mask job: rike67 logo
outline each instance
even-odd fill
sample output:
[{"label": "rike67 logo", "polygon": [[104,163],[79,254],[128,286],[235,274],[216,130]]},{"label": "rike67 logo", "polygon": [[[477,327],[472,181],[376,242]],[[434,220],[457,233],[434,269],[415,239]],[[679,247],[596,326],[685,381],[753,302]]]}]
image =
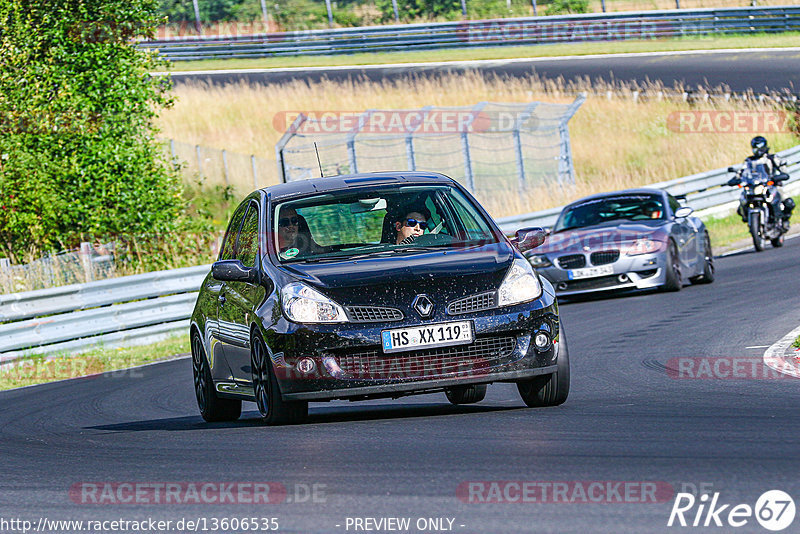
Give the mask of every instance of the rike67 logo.
[{"label": "rike67 logo", "polygon": [[780,490],[771,490],[762,494],[757,500],[754,506],[744,503],[736,504],[724,503],[720,502],[720,493],[716,492],[712,495],[704,494],[696,497],[690,493],[677,493],[670,515],[667,526],[696,527],[731,527],[738,528],[749,524],[754,518],[763,528],[773,531],[781,531],[790,526],[794,520],[796,512],[794,501],[788,494]]}]

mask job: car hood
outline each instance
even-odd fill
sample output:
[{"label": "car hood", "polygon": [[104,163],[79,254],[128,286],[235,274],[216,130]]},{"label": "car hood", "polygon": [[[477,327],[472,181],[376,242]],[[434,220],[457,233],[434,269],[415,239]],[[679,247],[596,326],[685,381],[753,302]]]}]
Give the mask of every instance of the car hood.
[{"label": "car hood", "polygon": [[312,286],[333,297],[342,304],[396,305],[422,293],[448,300],[486,291],[497,289],[516,255],[508,243],[503,242],[461,249],[448,249],[393,256],[385,256],[337,262],[317,263],[299,263],[280,266],[282,270],[293,278]]},{"label": "car hood", "polygon": [[625,222],[612,225],[567,230],[549,235],[545,243],[532,251],[537,254],[555,252],[582,252],[590,250],[600,250],[620,248],[633,243],[638,239],[650,239],[658,241],[663,241],[667,239],[668,221],[656,221],[652,222]]}]

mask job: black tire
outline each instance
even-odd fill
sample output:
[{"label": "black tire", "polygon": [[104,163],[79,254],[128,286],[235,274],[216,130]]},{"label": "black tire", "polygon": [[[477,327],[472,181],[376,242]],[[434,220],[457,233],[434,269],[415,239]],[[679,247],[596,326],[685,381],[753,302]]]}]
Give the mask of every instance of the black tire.
[{"label": "black tire", "polygon": [[670,240],[668,243],[667,251],[666,272],[666,279],[661,290],[671,292],[680,291],[682,287],[682,280],[680,263],[680,259],[674,241]]},{"label": "black tire", "polygon": [[784,236],[782,233],[780,236],[771,240],[771,243],[774,248],[779,248],[783,246],[784,242]]},{"label": "black tire", "polygon": [[559,326],[559,340],[557,362],[557,372],[547,375],[537,376],[530,379],[522,380],[517,382],[517,388],[522,399],[528,407],[550,407],[562,404],[567,400],[570,387],[570,371],[568,347],[563,327]]},{"label": "black tire", "polygon": [[705,242],[704,249],[704,262],[702,274],[694,277],[690,278],[691,283],[695,284],[712,283],[715,278],[715,271],[712,247],[711,246],[710,238],[707,232],[704,232],[704,238]]},{"label": "black tire", "polygon": [[302,422],[308,415],[308,402],[302,401],[284,401],[281,396],[278,382],[265,344],[259,334],[255,334],[252,339],[251,348],[251,366],[255,401],[264,424],[271,425],[292,424]]},{"label": "black tire", "polygon": [[758,222],[760,218],[756,217],[751,217],[748,222],[749,230],[751,234],[755,251],[759,252],[764,250],[766,241],[761,232],[760,226]]},{"label": "black tire", "polygon": [[480,384],[478,385],[458,386],[446,389],[445,392],[447,398],[449,402],[455,405],[477,403],[481,401],[485,398],[487,391],[487,384]]},{"label": "black tire", "polygon": [[242,408],[242,401],[217,397],[212,377],[202,341],[198,332],[193,332],[191,345],[193,365],[193,374],[196,397],[201,415],[206,422],[235,421],[240,417]]}]

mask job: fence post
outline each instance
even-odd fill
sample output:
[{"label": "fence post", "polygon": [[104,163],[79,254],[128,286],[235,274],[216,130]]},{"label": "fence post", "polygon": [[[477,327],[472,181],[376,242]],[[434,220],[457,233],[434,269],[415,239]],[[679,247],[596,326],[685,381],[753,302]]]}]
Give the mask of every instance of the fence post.
[{"label": "fence post", "polygon": [[227,161],[227,157],[226,150],[222,150],[223,169],[224,179],[227,187],[229,184],[228,165]]},{"label": "fence post", "polygon": [[413,140],[413,136],[414,135],[410,134],[405,138],[408,165],[409,171],[416,171],[416,165]]},{"label": "fence post", "polygon": [[331,5],[331,1],[329,0],[325,0],[326,7],[327,11],[329,26],[331,29],[333,25],[333,18]]},{"label": "fence post", "polygon": [[82,242],[80,245],[80,253],[81,263],[83,268],[85,281],[90,283],[94,278],[93,274],[92,259],[91,255],[92,251],[92,247],[90,243],[86,242]]},{"label": "fence post", "polygon": [[347,149],[349,166],[351,174],[357,174],[358,172],[357,157],[355,149],[355,138],[366,123],[367,120],[374,110],[371,109],[360,115],[357,125],[348,133],[346,145]]},{"label": "fence post", "polygon": [[177,166],[177,160],[175,148],[175,143],[174,139],[170,139],[170,149],[173,166]]},{"label": "fence post", "polygon": [[284,156],[284,149],[293,136],[300,128],[307,118],[306,114],[300,113],[279,140],[275,147],[278,176],[282,183],[286,183],[291,177],[287,177]]},{"label": "fence post", "polygon": [[520,128],[522,124],[532,113],[538,104],[538,102],[533,102],[528,105],[522,113],[515,120],[515,122],[513,134],[517,168],[519,180],[518,185],[520,195],[523,195],[526,190],[526,180],[524,164],[524,159],[522,151]]},{"label": "fence post", "polygon": [[533,12],[534,16],[538,16],[537,4],[537,0],[532,0]]},{"label": "fence post", "polygon": [[250,157],[253,176],[253,183],[254,189],[258,189],[257,171],[256,164],[255,156],[251,155]]},{"label": "fence post", "polygon": [[198,171],[200,175],[203,175],[202,165],[200,151],[200,146],[196,144],[196,158],[198,167]]},{"label": "fence post", "polygon": [[392,0],[392,4],[394,13],[394,17],[396,22],[399,22],[399,13],[398,9],[397,0]]},{"label": "fence post", "polygon": [[471,159],[471,153],[469,145],[469,132],[473,122],[487,103],[485,101],[479,103],[471,109],[471,113],[472,115],[468,123],[464,125],[464,128],[461,133],[462,149],[464,161],[466,186],[469,191],[474,193],[475,189],[474,176],[474,171]]},{"label": "fence post", "polygon": [[561,117],[559,125],[559,131],[561,139],[560,148],[558,179],[559,184],[563,185],[565,179],[570,183],[575,184],[575,179],[574,168],[572,162],[570,138],[567,123],[586,99],[587,93],[582,91],[569,107],[566,113]]}]

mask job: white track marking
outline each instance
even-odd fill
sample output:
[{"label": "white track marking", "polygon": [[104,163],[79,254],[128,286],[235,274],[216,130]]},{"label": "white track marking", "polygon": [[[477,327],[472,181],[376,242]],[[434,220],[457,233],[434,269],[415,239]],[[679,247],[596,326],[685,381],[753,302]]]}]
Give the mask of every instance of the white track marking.
[{"label": "white track marking", "polygon": [[792,376],[800,378],[800,367],[796,364],[791,367],[787,366],[784,361],[783,356],[786,350],[800,334],[800,327],[797,327],[777,342],[767,349],[763,356],[764,363],[769,367],[779,372]]}]

